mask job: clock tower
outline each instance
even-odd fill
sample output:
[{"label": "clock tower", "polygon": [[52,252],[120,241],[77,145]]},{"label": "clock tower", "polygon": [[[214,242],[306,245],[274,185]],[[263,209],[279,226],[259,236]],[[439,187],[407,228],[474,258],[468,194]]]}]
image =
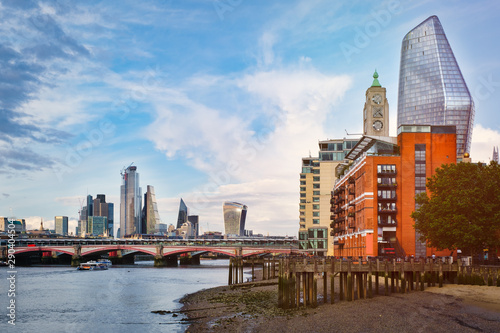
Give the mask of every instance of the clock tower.
[{"label": "clock tower", "polygon": [[366,97],[363,114],[363,134],[371,136],[389,136],[389,105],[386,96],[386,88],[382,87],[381,86],[378,80],[379,74],[375,71],[373,77],[374,79],[371,87],[366,90]]}]

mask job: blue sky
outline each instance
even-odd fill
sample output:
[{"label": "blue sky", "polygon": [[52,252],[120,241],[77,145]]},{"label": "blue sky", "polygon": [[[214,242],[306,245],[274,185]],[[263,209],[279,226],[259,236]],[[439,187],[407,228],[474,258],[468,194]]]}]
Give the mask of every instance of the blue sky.
[{"label": "blue sky", "polygon": [[50,228],[56,215],[70,216],[70,231],[74,231],[81,200],[88,194],[106,193],[108,201],[115,202],[115,219],[119,221],[120,170],[132,162],[137,166],[143,191],[149,185],[154,185],[162,223],[175,223],[180,197],[200,219],[202,230],[222,230],[222,202],[228,200],[242,202],[249,206],[247,229],[270,235],[295,235],[298,229],[299,175],[302,155],[317,154],[317,140],[344,137],[346,132],[361,133],[364,95],[376,67],[382,85],[387,88],[391,119],[391,134],[396,135],[397,91],[401,40],[407,32],[431,15],[439,17],[476,104],[475,125],[471,155],[474,161],[489,161],[494,146],[500,145],[500,119],[498,112],[500,93],[500,65],[497,33],[500,29],[500,3],[493,1],[360,1],[304,0],[65,1],[29,1],[1,0],[0,9],[0,215],[26,218],[29,227],[38,227],[41,217]]}]

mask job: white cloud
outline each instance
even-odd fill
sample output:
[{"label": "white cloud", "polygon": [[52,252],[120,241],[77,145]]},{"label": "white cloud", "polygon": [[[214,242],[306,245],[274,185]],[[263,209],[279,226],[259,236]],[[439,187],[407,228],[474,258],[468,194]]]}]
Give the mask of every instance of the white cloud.
[{"label": "white cloud", "polygon": [[482,162],[489,163],[492,157],[493,151],[493,147],[500,146],[500,131],[493,129],[483,127],[481,124],[475,124],[473,131],[471,153],[471,157],[473,161],[478,161]]},{"label": "white cloud", "polygon": [[162,98],[160,104],[156,105],[157,117],[147,130],[148,138],[170,158],[181,155],[189,160],[193,166],[209,175],[209,182],[201,185],[197,191],[181,194],[187,205],[200,215],[200,223],[223,231],[222,201],[239,201],[249,206],[247,228],[259,233],[284,234],[293,234],[297,231],[298,180],[301,164],[301,157],[306,156],[310,150],[317,151],[317,140],[327,138],[323,124],[334,103],[342,97],[351,84],[351,79],[346,76],[325,75],[313,69],[288,69],[255,72],[236,79],[226,79],[224,84],[235,86],[260,109],[255,112],[264,114],[266,121],[260,127],[252,128],[253,115],[234,114],[208,107],[178,93],[175,98]]}]

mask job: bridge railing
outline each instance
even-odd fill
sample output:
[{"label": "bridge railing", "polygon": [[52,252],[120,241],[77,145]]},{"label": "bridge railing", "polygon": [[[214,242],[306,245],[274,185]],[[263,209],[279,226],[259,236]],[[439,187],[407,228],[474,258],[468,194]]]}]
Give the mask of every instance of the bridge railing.
[{"label": "bridge railing", "polygon": [[219,247],[224,246],[232,247],[236,246],[255,247],[268,247],[283,248],[298,247],[298,241],[294,239],[207,239],[190,239],[186,240],[174,239],[143,240],[139,239],[34,239],[22,238],[16,240],[15,247],[22,247],[57,246],[91,245],[161,245],[165,247],[174,246],[215,246]]}]

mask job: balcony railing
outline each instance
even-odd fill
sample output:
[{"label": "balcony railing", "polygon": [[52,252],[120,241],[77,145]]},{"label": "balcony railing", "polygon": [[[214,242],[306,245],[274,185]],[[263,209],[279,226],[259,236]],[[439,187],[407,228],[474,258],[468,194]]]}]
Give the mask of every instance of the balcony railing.
[{"label": "balcony railing", "polygon": [[393,197],[387,198],[389,197],[377,196],[377,200],[380,201],[395,201],[397,200],[397,196],[396,193]]},{"label": "balcony railing", "polygon": [[377,175],[384,176],[393,176],[397,174],[397,171],[395,170],[387,170],[383,171],[377,172]]},{"label": "balcony railing", "polygon": [[380,221],[378,222],[378,226],[383,227],[396,227],[397,225],[397,221],[395,220],[391,220],[393,221],[388,222],[390,221]]},{"label": "balcony railing", "polygon": [[397,213],[397,208],[390,208],[392,209],[386,208],[381,208],[383,209],[378,209],[378,213],[381,214],[393,214]]}]

